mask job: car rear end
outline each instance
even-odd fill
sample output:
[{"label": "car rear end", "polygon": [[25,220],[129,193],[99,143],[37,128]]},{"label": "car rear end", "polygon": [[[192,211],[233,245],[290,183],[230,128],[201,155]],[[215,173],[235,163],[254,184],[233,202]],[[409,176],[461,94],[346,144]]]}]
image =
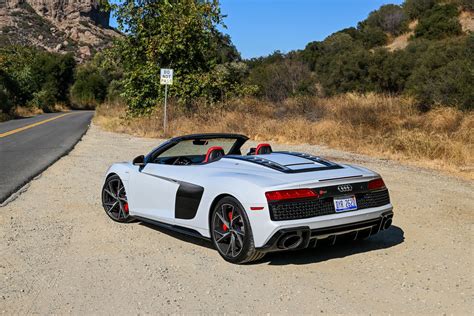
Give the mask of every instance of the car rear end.
[{"label": "car rear end", "polygon": [[319,244],[332,244],[341,239],[363,239],[389,228],[392,222],[393,213],[388,190],[380,176],[374,174],[370,176],[357,176],[329,179],[297,188],[272,190],[266,190],[265,195],[267,202],[265,209],[268,213],[264,216],[251,216],[253,221],[259,229],[254,232],[255,244],[259,251],[267,252],[315,247]]}]

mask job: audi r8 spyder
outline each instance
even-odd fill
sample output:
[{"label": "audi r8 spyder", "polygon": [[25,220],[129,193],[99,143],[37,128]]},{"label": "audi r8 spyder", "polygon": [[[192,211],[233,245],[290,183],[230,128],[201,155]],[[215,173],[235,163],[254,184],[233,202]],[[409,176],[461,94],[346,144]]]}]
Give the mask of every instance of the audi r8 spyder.
[{"label": "audi r8 spyder", "polygon": [[219,133],[190,135],[173,138],[160,145],[145,156],[138,156],[131,162],[115,163],[107,171],[102,192],[102,203],[107,215],[116,222],[144,221],[195,236],[210,239],[221,256],[231,263],[243,263],[260,259],[268,252],[291,250],[313,247],[321,243],[333,243],[340,238],[363,239],[391,226],[393,214],[388,191],[380,175],[362,167],[332,162],[314,155],[288,151],[273,151],[269,144],[260,144],[243,155],[241,149],[248,138],[244,135]]}]

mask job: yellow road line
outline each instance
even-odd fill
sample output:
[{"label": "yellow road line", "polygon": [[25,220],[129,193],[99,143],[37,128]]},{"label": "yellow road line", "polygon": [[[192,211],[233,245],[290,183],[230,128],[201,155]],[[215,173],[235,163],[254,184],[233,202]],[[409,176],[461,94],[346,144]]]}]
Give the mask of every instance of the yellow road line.
[{"label": "yellow road line", "polygon": [[60,115],[41,121],[28,125],[3,133],[0,134],[0,138],[1,138],[17,133],[36,126],[55,120],[65,116],[72,113],[66,113],[61,115]]}]

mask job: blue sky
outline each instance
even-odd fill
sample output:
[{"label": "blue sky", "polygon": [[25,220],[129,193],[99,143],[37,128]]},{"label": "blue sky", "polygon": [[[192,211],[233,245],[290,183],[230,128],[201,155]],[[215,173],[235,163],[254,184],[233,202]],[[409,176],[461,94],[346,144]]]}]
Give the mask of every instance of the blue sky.
[{"label": "blue sky", "polygon": [[228,28],[223,31],[231,36],[233,42],[241,53],[243,58],[249,58],[267,55],[277,50],[286,52],[296,49],[303,49],[308,42],[322,39],[334,32],[347,27],[356,26],[357,22],[365,19],[370,12],[387,3],[401,4],[403,0],[262,0],[220,0],[222,13],[227,15],[225,22]]}]

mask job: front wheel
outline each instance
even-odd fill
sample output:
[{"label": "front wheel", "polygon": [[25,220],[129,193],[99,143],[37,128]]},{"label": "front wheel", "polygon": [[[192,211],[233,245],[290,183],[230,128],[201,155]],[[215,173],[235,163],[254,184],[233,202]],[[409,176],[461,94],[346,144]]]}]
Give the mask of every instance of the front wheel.
[{"label": "front wheel", "polygon": [[102,202],[104,209],[106,213],[112,220],[123,223],[127,223],[133,221],[133,218],[129,214],[129,210],[127,197],[124,185],[118,175],[113,175],[107,178],[102,190]]},{"label": "front wheel", "polygon": [[255,249],[252,232],[248,218],[243,208],[235,198],[229,197],[222,198],[213,210],[211,218],[211,234],[214,245],[220,254],[226,261],[239,264],[258,260],[264,257],[263,253],[259,252]]}]

